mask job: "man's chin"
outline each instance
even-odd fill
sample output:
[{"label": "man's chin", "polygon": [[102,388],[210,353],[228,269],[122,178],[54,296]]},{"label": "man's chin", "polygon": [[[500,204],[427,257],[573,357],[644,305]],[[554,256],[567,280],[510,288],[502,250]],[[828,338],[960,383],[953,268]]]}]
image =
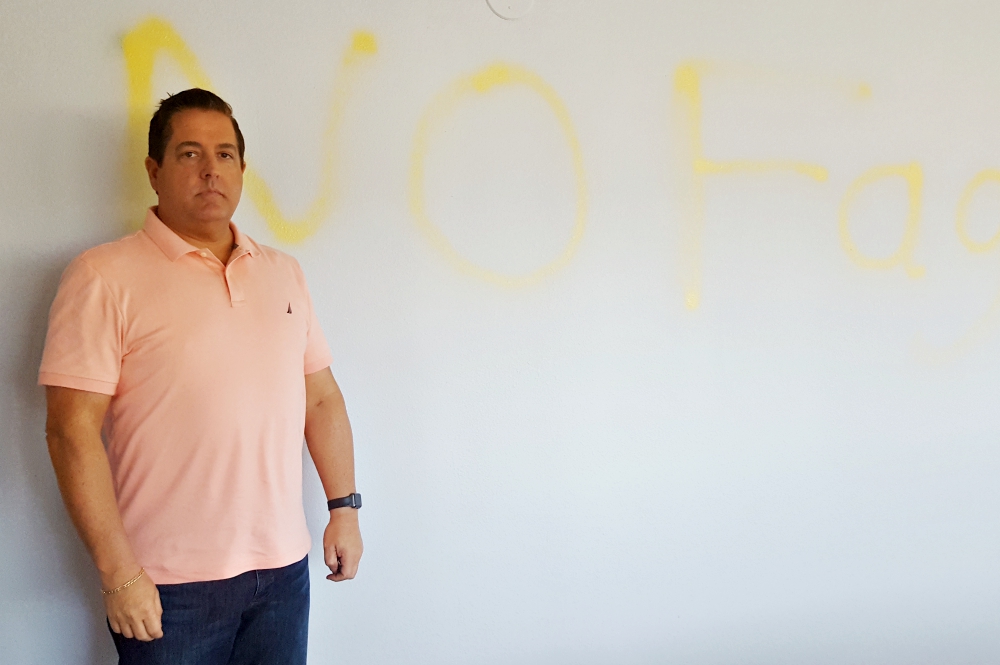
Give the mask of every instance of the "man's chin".
[{"label": "man's chin", "polygon": [[232,212],[227,211],[216,211],[201,211],[191,216],[192,220],[200,224],[208,225],[219,224],[228,224],[231,220]]}]

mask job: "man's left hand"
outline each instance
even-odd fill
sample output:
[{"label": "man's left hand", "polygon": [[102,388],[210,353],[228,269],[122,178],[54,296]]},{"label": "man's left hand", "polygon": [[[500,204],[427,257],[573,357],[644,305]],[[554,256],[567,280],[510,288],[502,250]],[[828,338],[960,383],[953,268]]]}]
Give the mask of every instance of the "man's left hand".
[{"label": "man's left hand", "polygon": [[330,510],[330,521],[325,530],[323,541],[326,566],[330,567],[331,573],[326,578],[333,581],[341,581],[354,578],[358,569],[363,550],[363,545],[358,522],[358,510],[346,507]]}]

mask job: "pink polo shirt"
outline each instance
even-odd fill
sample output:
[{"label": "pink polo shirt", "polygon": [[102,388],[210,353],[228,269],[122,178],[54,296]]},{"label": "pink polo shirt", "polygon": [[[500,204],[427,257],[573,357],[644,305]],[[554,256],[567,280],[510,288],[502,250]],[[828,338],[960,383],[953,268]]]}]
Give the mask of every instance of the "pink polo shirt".
[{"label": "pink polo shirt", "polygon": [[285,566],[303,558],[311,547],[302,504],[302,459],[305,413],[305,375],[327,367],[332,359],[314,312],[301,268],[293,257],[256,243],[233,226],[236,246],[227,265],[177,236],[150,211],[140,232],[84,252],[67,267],[52,307],[38,383],[113,395],[104,434],[121,516],[133,550],[153,581],[161,584],[224,579],[250,570]]}]

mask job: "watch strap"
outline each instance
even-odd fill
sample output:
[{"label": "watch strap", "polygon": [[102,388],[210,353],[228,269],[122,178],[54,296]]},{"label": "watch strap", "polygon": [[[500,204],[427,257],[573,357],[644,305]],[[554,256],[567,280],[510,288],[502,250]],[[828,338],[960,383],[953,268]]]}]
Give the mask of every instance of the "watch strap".
[{"label": "watch strap", "polygon": [[362,506],[362,499],[360,493],[353,493],[344,497],[328,500],[327,505],[329,510],[333,510],[339,508],[348,507],[356,509],[360,509]]}]

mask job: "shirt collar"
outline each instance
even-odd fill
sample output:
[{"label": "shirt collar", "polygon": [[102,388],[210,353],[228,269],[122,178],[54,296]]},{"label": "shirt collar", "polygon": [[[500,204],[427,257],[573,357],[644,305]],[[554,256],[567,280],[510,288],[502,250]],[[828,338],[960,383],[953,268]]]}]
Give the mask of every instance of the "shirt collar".
[{"label": "shirt collar", "polygon": [[257,257],[260,252],[259,246],[250,237],[245,235],[231,220],[230,225],[234,238],[234,250],[238,251],[243,250],[253,257]]},{"label": "shirt collar", "polygon": [[[198,248],[185,241],[168,227],[158,218],[153,206],[147,212],[143,228],[144,232],[165,255],[172,262],[184,255],[191,252],[198,252]],[[260,247],[240,230],[231,220],[230,227],[233,233],[236,252],[241,250],[255,258],[260,252]]]}]

